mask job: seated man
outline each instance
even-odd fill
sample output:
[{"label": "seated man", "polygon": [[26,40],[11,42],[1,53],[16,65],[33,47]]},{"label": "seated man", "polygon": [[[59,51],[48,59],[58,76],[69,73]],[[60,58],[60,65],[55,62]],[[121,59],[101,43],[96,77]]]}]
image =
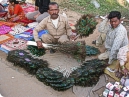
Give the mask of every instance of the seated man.
[{"label": "seated man", "polygon": [[[119,72],[121,72],[126,76],[128,74],[129,70],[129,45],[127,45],[125,46],[120,48],[118,53],[117,56],[117,60],[118,58],[116,65],[116,70],[117,72],[116,71],[116,75],[118,71]],[[118,73],[118,74],[119,74],[120,73]]]},{"label": "seated man", "polygon": [[47,13],[48,9],[48,6],[50,2],[50,0],[35,0],[35,10],[36,11],[27,13],[26,17],[31,20],[36,20],[37,22],[41,22],[42,20],[48,16],[49,16],[48,11]]},{"label": "seated man", "polygon": [[[37,25],[33,32],[33,34],[34,38],[37,43],[38,48],[42,48],[43,47],[42,45],[42,41],[45,43],[49,44],[54,43],[60,42],[61,43],[69,41],[69,37],[68,36],[72,37],[72,38],[76,37],[71,35],[72,32],[67,20],[67,18],[63,16],[58,14],[59,12],[59,7],[57,3],[55,2],[51,2],[49,5],[49,9],[48,11],[50,15],[50,16],[47,17],[40,22],[39,25]],[[38,36],[38,32],[42,30],[44,30],[44,29],[48,30],[48,34],[44,34],[41,36],[42,40],[43,41],[40,40]]]},{"label": "seated man", "polygon": [[[103,21],[99,26],[98,30],[100,31],[98,32],[105,33],[106,33],[105,45],[106,51],[98,56],[99,59],[102,60],[109,59],[108,64],[111,64],[115,58],[116,60],[117,58],[117,54],[120,48],[128,44],[128,41],[127,32],[125,28],[121,23],[121,13],[117,11],[112,11],[111,13],[110,11],[109,17],[104,20]],[[106,24],[108,23],[108,20],[110,20],[110,24]]]}]

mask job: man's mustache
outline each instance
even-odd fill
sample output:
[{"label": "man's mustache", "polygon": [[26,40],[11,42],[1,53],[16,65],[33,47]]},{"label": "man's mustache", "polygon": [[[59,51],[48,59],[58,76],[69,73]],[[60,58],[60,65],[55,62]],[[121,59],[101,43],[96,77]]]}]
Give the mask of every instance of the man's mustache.
[{"label": "man's mustache", "polygon": [[51,14],[54,15],[59,15],[57,14]]}]

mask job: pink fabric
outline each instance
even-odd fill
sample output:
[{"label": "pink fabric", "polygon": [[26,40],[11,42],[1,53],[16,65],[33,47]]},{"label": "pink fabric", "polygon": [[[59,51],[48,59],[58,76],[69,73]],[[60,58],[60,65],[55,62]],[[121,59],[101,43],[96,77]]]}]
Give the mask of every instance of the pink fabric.
[{"label": "pink fabric", "polygon": [[129,50],[129,45],[127,45],[125,46],[120,48],[118,54],[117,53],[117,58],[119,61],[121,66],[123,66],[127,60],[127,53]]},{"label": "pink fabric", "polygon": [[10,32],[8,31],[12,31],[11,27],[5,25],[1,25],[3,26],[0,26],[0,35],[6,34]]},{"label": "pink fabric", "polygon": [[33,29],[32,28],[26,31],[24,32],[27,32],[31,34],[33,34]]},{"label": "pink fabric", "polygon": [[25,8],[23,8],[23,9],[25,13],[31,12],[35,11],[35,10],[34,6],[29,6]]}]

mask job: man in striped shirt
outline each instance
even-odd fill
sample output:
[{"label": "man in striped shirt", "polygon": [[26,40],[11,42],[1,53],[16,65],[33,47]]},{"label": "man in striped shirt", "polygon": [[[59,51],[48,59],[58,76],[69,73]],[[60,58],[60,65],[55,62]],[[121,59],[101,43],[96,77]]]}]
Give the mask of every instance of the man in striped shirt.
[{"label": "man in striped shirt", "polygon": [[[108,64],[110,64],[114,61],[113,60],[117,59],[117,54],[120,48],[128,44],[128,41],[127,32],[125,28],[121,23],[121,13],[117,11],[112,11],[105,20],[103,20],[102,24],[101,22],[98,29],[100,33],[104,33],[106,34],[105,45],[106,51],[98,56],[99,59],[102,60],[109,59]],[[107,23],[110,22],[110,24]]]}]

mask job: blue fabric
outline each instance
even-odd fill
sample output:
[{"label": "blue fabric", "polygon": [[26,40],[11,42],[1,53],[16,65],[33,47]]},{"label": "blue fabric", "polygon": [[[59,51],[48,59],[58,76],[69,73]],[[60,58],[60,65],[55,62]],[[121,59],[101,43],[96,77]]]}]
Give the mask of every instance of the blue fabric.
[{"label": "blue fabric", "polygon": [[6,53],[10,52],[9,51],[5,49],[0,47],[0,50]]},{"label": "blue fabric", "polygon": [[[13,37],[23,39],[28,41],[33,39],[33,35],[28,32],[23,32],[23,33],[16,35]],[[23,34],[28,35],[29,35],[29,37],[19,36]]]},{"label": "blue fabric", "polygon": [[48,32],[48,30],[41,30],[43,31],[39,31],[38,36],[40,39],[43,34],[47,34]]}]

